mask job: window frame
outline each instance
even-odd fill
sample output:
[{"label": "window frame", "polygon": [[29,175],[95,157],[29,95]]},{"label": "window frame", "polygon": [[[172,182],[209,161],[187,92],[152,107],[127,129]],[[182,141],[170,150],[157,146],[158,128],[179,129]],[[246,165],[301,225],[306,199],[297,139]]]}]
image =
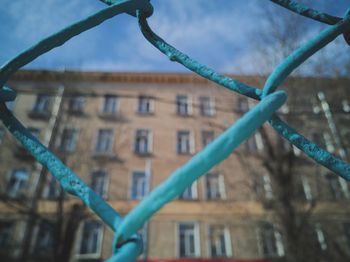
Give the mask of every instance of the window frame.
[{"label": "window frame", "polygon": [[[108,172],[104,170],[94,170],[91,174],[91,186],[92,190],[102,198],[104,199],[108,199],[108,193],[110,178],[110,176]],[[102,191],[101,194],[98,192],[96,190],[94,186],[94,175],[96,175],[97,174],[104,174],[104,178]]]},{"label": "window frame", "polygon": [[[95,220],[85,220],[80,223],[80,226],[78,232],[78,241],[76,241],[77,245],[76,248],[76,252],[75,256],[79,259],[97,259],[101,258],[102,254],[102,249],[104,234],[104,228],[103,224],[99,221]],[[95,253],[91,253],[81,254],[81,249],[83,238],[84,232],[84,228],[86,223],[90,223],[93,222],[100,225],[100,229],[98,233],[97,245],[97,249]]]},{"label": "window frame", "polygon": [[[193,112],[192,107],[192,96],[190,95],[189,95],[180,94],[176,95],[176,114],[179,116],[186,117],[191,116]],[[187,110],[184,110],[187,112],[181,112],[181,103],[180,98],[186,98],[186,102],[185,103]]]},{"label": "window frame", "polygon": [[[209,96],[200,96],[199,99],[199,104],[200,112],[201,116],[211,117],[215,116],[216,112],[215,105],[215,97]],[[208,99],[207,100],[207,101],[204,100]]]},{"label": "window frame", "polygon": [[[285,249],[282,234],[276,229],[275,225],[269,222],[260,222],[257,228],[258,240],[259,253],[264,257],[267,258],[273,258],[284,257],[285,255]],[[262,230],[263,232],[263,226],[267,226],[271,227],[273,235],[274,245],[275,252],[270,254],[265,253],[264,248],[263,248],[265,239],[263,239],[263,235]]]},{"label": "window frame", "polygon": [[[180,221],[176,223],[175,231],[176,241],[175,256],[178,258],[199,258],[201,255],[200,236],[200,232],[199,223],[195,221]],[[193,231],[194,231],[194,256],[181,256],[180,251],[181,244],[180,243],[180,226],[183,225],[193,225],[194,227]]]},{"label": "window frame", "polygon": [[[146,129],[142,128],[140,129],[136,129],[134,133],[134,139],[133,150],[135,154],[140,155],[148,155],[152,153],[153,149],[153,135],[151,130],[150,129]],[[144,152],[143,152],[139,150],[140,146],[138,146],[138,132],[143,132],[141,131],[146,131],[147,133],[147,150]]]},{"label": "window frame", "polygon": [[[144,170],[138,170],[136,169],[131,172],[130,180],[129,184],[130,182],[129,192],[130,200],[135,200],[139,201],[143,199],[147,194],[148,182],[148,178],[149,180],[147,172]],[[137,194],[136,198],[135,196],[134,198],[133,192],[134,192],[133,188],[134,182],[134,175],[137,173],[143,173],[144,175],[144,194]],[[137,192],[137,189],[136,190]]]},{"label": "window frame", "polygon": [[[73,95],[69,98],[68,103],[68,108],[69,112],[73,112],[82,113],[84,112],[84,109],[86,101],[85,97],[81,95]],[[77,103],[78,105],[78,106],[76,105]]]},{"label": "window frame", "polygon": [[[106,115],[113,115],[119,112],[119,96],[115,94],[105,94],[103,97],[103,102],[100,110],[101,114]],[[109,99],[113,99],[114,100],[113,103],[114,104],[112,110],[110,110],[111,105],[108,104],[110,103],[107,103]]]},{"label": "window frame", "polygon": [[[178,155],[189,155],[194,153],[195,143],[193,135],[193,132],[189,130],[177,130],[176,135],[176,151]],[[188,133],[188,140],[189,138],[188,145],[189,146],[188,150],[184,151],[185,150],[179,150],[180,147],[179,144],[180,133]]]},{"label": "window frame", "polygon": [[[36,99],[34,103],[32,108],[32,112],[42,114],[46,114],[50,113],[51,97],[47,94],[37,94]],[[39,100],[42,99],[45,98],[45,100],[46,101],[42,102]],[[43,103],[43,105],[40,104]]]},{"label": "window frame", "polygon": [[[198,200],[198,185],[197,180],[195,181],[190,185],[192,186],[186,187],[186,188],[182,194],[180,195],[179,195],[178,199],[183,201],[187,201]],[[191,188],[192,194],[191,192],[192,196],[191,198],[185,198],[183,197],[184,193],[187,189]]]},{"label": "window frame", "polygon": [[[6,190],[6,195],[7,197],[12,199],[16,199],[20,197],[21,197],[21,193],[23,194],[26,189],[28,185],[28,182],[30,178],[30,174],[26,169],[20,168],[18,169],[13,169],[10,173],[9,177],[7,181]],[[11,180],[13,175],[15,175],[16,172],[22,172],[26,174],[27,178],[26,178],[23,186],[17,189],[15,190],[17,190],[15,194],[16,195],[10,195],[9,190],[9,184]],[[17,181],[16,183],[18,183]]]},{"label": "window frame", "polygon": [[[154,97],[146,95],[139,95],[138,98],[137,106],[136,108],[136,112],[141,115],[149,115],[154,113]],[[149,105],[148,106],[149,111],[140,110],[143,108],[142,105],[142,101],[143,99],[148,100]]]},{"label": "window frame", "polygon": [[[96,140],[94,148],[94,154],[98,155],[113,154],[114,146],[114,129],[112,128],[99,128],[98,130],[97,128]],[[99,135],[101,130],[106,131],[111,131],[110,148],[108,151],[101,151],[97,150],[97,146],[99,143]]]},{"label": "window frame", "polygon": [[[231,238],[231,234],[228,226],[217,224],[211,224],[207,226],[208,234],[208,256],[215,259],[218,258],[228,258],[233,257],[232,244]],[[225,256],[213,256],[211,246],[211,236],[210,231],[212,227],[216,227],[217,226],[223,227],[224,238],[226,254]]]},{"label": "window frame", "polygon": [[[204,187],[205,199],[211,201],[216,201],[225,200],[226,198],[226,188],[224,176],[222,173],[218,172],[209,172],[205,174],[203,181],[204,183]],[[217,176],[218,180],[217,182],[218,186],[217,190],[220,195],[220,197],[214,197],[216,198],[211,197],[208,197],[208,192],[207,183],[208,175],[211,176]]]},{"label": "window frame", "polygon": [[[58,147],[61,152],[71,153],[76,151],[77,145],[79,140],[80,130],[80,129],[72,127],[64,127],[62,131],[61,135],[59,139]],[[67,145],[63,144],[65,136],[64,137],[65,131],[73,131],[73,135],[72,138],[74,147],[73,145],[73,147],[70,145],[67,148]],[[70,144],[72,143],[72,141],[71,141],[70,141],[69,145]]]},{"label": "window frame", "polygon": [[[215,139],[215,131],[213,130],[201,130],[201,140],[202,148],[204,148],[209,144]],[[212,139],[209,142],[205,143],[204,144],[205,140],[205,135],[208,135],[206,134],[210,134],[212,135]]]}]

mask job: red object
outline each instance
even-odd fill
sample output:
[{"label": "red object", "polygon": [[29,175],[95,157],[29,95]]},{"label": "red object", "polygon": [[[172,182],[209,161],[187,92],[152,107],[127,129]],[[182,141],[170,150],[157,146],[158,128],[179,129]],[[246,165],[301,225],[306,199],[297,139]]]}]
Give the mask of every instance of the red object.
[{"label": "red object", "polygon": [[[264,259],[245,259],[241,260],[237,259],[194,259],[196,258],[192,259],[178,258],[180,259],[155,259],[147,260],[147,262],[269,262],[268,260]],[[143,260],[139,260],[138,262],[143,262]]]}]

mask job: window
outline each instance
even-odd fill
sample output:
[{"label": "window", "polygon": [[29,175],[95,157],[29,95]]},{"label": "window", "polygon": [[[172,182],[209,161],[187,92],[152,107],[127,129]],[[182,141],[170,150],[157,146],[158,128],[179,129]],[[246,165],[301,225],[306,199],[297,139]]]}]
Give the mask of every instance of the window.
[{"label": "window", "polygon": [[69,111],[74,112],[83,112],[84,108],[85,101],[84,97],[80,96],[74,96],[69,99],[69,102],[68,107]]},{"label": "window", "polygon": [[193,144],[193,140],[191,139],[190,132],[188,131],[178,131],[177,134],[177,153],[180,154],[188,154],[192,153]]},{"label": "window", "polygon": [[96,147],[96,152],[99,153],[110,153],[112,152],[113,136],[113,130],[109,129],[100,129],[98,132]]},{"label": "window", "polygon": [[244,97],[240,97],[238,100],[238,105],[237,103],[239,113],[244,113],[248,111],[249,110],[249,106],[247,98]]},{"label": "window", "polygon": [[200,103],[200,107],[201,115],[206,116],[213,116],[215,113],[215,106],[214,99],[210,97],[204,96],[206,97],[200,97],[199,99]]},{"label": "window", "polygon": [[101,245],[103,233],[103,227],[101,223],[96,221],[87,221],[83,223],[83,228],[82,235],[80,245],[79,255],[98,257],[100,256],[101,250]]},{"label": "window", "polygon": [[189,101],[189,100],[188,96],[184,95],[178,95],[176,98],[177,110],[177,114],[182,116],[186,116],[190,115],[192,110],[191,105]]},{"label": "window", "polygon": [[214,131],[209,131],[205,130],[201,132],[202,138],[202,146],[204,147],[214,140]]},{"label": "window", "polygon": [[37,139],[39,139],[40,133],[40,129],[32,127],[28,127],[28,131]]},{"label": "window", "polygon": [[179,251],[179,257],[196,257],[200,256],[199,235],[198,226],[194,223],[181,223],[178,225],[179,245],[178,243]]},{"label": "window", "polygon": [[333,144],[331,136],[329,133],[325,132],[324,134],[323,132],[323,135],[325,143],[326,148],[328,152],[333,153],[335,150],[334,144]]},{"label": "window", "polygon": [[50,97],[46,95],[38,95],[35,102],[33,109],[34,112],[39,113],[47,113],[49,110],[50,101]]},{"label": "window", "polygon": [[255,152],[263,150],[263,141],[260,132],[257,132],[249,138],[245,143],[246,147],[246,150],[249,152]]},{"label": "window", "polygon": [[138,113],[145,114],[149,114],[153,112],[153,98],[146,96],[139,96],[138,103]]},{"label": "window", "polygon": [[269,175],[264,175],[262,176],[264,192],[264,197],[267,199],[273,199],[274,197],[272,187],[271,180]]},{"label": "window", "polygon": [[143,129],[137,129],[136,132],[135,137],[134,152],[138,154],[147,154],[151,153],[151,133],[149,130]]},{"label": "window", "polygon": [[187,187],[181,195],[180,195],[179,199],[185,200],[189,200],[196,199],[197,197],[197,182],[195,182],[197,181],[193,182],[191,186]]},{"label": "window", "polygon": [[335,200],[342,198],[342,189],[337,175],[331,174],[330,173],[326,175],[327,182],[328,182],[329,191],[332,199]]},{"label": "window", "polygon": [[221,174],[215,173],[207,173],[205,177],[206,199],[221,199],[225,198],[225,187],[223,177]]},{"label": "window", "polygon": [[318,98],[312,98],[311,101],[312,106],[312,110],[314,114],[319,114],[321,112],[321,108],[320,104],[317,99]]},{"label": "window", "polygon": [[105,95],[104,100],[104,102],[102,112],[106,114],[112,114],[116,112],[117,110],[117,96],[113,95]]},{"label": "window", "polygon": [[279,113],[284,114],[288,114],[289,112],[289,107],[286,103],[282,105],[278,111]]},{"label": "window", "polygon": [[33,255],[42,257],[43,256],[48,256],[52,254],[54,250],[54,242],[55,226],[53,221],[43,220],[42,220],[39,225],[38,230],[36,236],[34,247],[32,251]]},{"label": "window", "polygon": [[108,192],[108,174],[105,172],[101,171],[97,171],[97,172],[92,173],[92,179],[91,186],[94,191],[103,198],[107,198]]},{"label": "window", "polygon": [[305,197],[306,200],[311,201],[313,200],[312,191],[307,177],[302,175],[301,178],[302,186]]},{"label": "window", "polygon": [[132,179],[131,198],[135,200],[139,200],[143,198],[145,196],[146,192],[146,182],[147,184],[146,176],[145,172],[141,171],[134,171],[132,175]]},{"label": "window", "polygon": [[76,148],[76,146],[78,138],[78,130],[70,128],[66,128],[63,130],[62,137],[60,143],[60,150],[64,152],[73,152]]},{"label": "window", "polygon": [[315,232],[316,236],[319,246],[319,248],[323,251],[325,251],[327,249],[327,245],[324,233],[321,228],[320,224],[317,223],[315,226]]},{"label": "window", "polygon": [[343,100],[342,103],[342,109],[345,113],[349,113],[350,111],[350,105],[348,101],[347,100]]},{"label": "window", "polygon": [[284,249],[281,235],[275,228],[272,224],[264,222],[266,223],[260,223],[260,245],[262,253],[265,257],[279,257],[284,256]]},{"label": "window", "polygon": [[24,170],[16,170],[12,172],[12,173],[7,186],[7,195],[12,198],[14,198],[19,197],[21,192],[25,189],[29,176],[29,174]]},{"label": "window", "polygon": [[229,257],[232,256],[231,242],[229,230],[224,226],[220,225],[211,225],[209,228],[209,238],[210,256],[213,258]]},{"label": "window", "polygon": [[60,193],[60,188],[58,183],[54,177],[50,174],[47,176],[46,185],[43,191],[43,197],[49,199],[54,199],[58,198],[58,197]]},{"label": "window", "polygon": [[5,250],[5,249],[10,247],[14,228],[15,224],[13,221],[0,221],[0,250]]}]

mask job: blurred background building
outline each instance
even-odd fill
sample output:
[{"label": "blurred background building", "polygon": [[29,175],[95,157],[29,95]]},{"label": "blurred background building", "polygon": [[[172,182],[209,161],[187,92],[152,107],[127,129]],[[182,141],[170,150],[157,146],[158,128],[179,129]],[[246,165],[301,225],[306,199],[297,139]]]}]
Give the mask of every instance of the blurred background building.
[{"label": "blurred background building", "polygon": [[[105,73],[62,71],[19,71],[7,84],[18,92],[16,101],[7,105],[41,142],[46,145],[89,185],[119,212],[126,214],[149,192],[236,121],[256,103],[194,75],[170,73]],[[350,257],[350,193],[347,183],[311,160],[278,136],[266,123],[258,132],[231,154],[231,156],[185,190],[181,196],[160,210],[140,231],[143,236],[145,249],[139,261],[348,261]],[[63,192],[49,173],[38,164],[11,136],[2,125],[0,132],[1,149],[0,158],[1,179],[0,224],[0,257],[2,261],[102,261],[111,255],[113,233],[77,199]],[[289,78],[283,87],[289,94],[288,103],[279,110],[279,115],[308,138],[349,163],[350,147],[350,80],[343,78]],[[253,86],[260,86],[265,82],[263,77],[233,76]]]}]

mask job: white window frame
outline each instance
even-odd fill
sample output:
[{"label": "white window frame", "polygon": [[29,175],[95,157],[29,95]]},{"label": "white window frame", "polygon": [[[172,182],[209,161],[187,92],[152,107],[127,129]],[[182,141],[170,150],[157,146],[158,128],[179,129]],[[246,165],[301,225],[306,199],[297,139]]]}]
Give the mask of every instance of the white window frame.
[{"label": "white window frame", "polygon": [[342,102],[342,110],[346,113],[350,113],[350,105],[348,100],[347,99],[343,99]]},{"label": "white window frame", "polygon": [[[118,95],[114,94],[105,94],[103,97],[103,102],[100,109],[101,114],[110,115],[117,114],[115,113],[119,112],[119,106],[120,102],[119,99],[120,99]],[[104,110],[106,109],[106,105],[107,99],[108,97],[116,99],[115,100],[114,102],[115,104],[114,108],[115,107],[113,111],[107,110],[109,111]]]},{"label": "white window frame", "polygon": [[[145,154],[151,154],[153,150],[153,134],[151,130],[149,129],[139,128],[141,129],[136,129],[134,133],[134,140],[133,149],[136,154],[144,155]],[[138,131],[146,131],[147,133],[147,148],[146,152],[140,152],[136,150],[137,140],[137,135]]]},{"label": "white window frame", "polygon": [[[214,130],[201,130],[201,143],[203,148],[205,147],[212,142],[215,138],[215,134]],[[205,132],[207,134],[212,133],[213,135],[213,136],[210,142],[206,143],[206,145],[204,145],[204,136]]]},{"label": "white window frame", "polygon": [[313,196],[311,187],[308,179],[305,175],[301,175],[301,180],[304,194],[305,198],[307,201],[311,201],[313,200]]},{"label": "white window frame", "polygon": [[[136,112],[142,115],[146,115],[154,113],[154,98],[152,96],[146,95],[140,95],[139,94],[138,99],[136,106]],[[142,106],[140,107],[142,99],[143,98],[144,98],[148,100],[149,106],[149,111],[147,111],[139,110],[143,107]]]},{"label": "white window frame", "polygon": [[[30,179],[30,173],[25,169],[13,169],[10,173],[7,183],[6,190],[6,196],[8,196],[10,198],[14,198],[14,199],[19,197],[22,192],[27,188],[29,179]],[[12,177],[17,172],[23,172],[27,174],[27,180],[26,178],[25,183],[23,187],[24,188],[19,188],[19,185],[16,186],[17,189],[16,189],[14,194],[10,194],[9,189],[9,184]],[[18,183],[17,181],[16,183]]]},{"label": "white window frame", "polygon": [[103,173],[105,174],[104,178],[105,180],[103,186],[103,190],[102,194],[100,194],[96,192],[99,196],[100,195],[103,199],[107,199],[108,198],[109,188],[110,176],[108,172],[104,170],[94,170],[91,174],[91,187],[94,191],[95,189],[93,187],[93,178],[94,174],[99,173]]},{"label": "white window frame", "polygon": [[[36,251],[36,246],[38,239],[38,235],[40,231],[40,227],[41,227],[43,222],[46,221],[53,224],[54,229],[55,231],[55,222],[49,219],[41,219],[35,224],[33,233],[33,237],[30,248],[31,253],[34,255],[34,256],[38,254],[33,253]],[[54,235],[52,235],[52,239],[54,242]],[[54,230],[52,233],[54,234]],[[51,248],[54,248],[54,244],[53,247]]]},{"label": "white window frame", "polygon": [[266,174],[262,176],[263,181],[264,197],[269,200],[274,199],[274,195],[272,185],[270,176],[267,174]]},{"label": "white window frame", "polygon": [[266,241],[262,239],[262,229],[261,225],[258,226],[256,231],[257,235],[258,245],[259,252],[263,257],[272,258],[277,257],[281,257],[285,256],[285,251],[284,246],[283,239],[281,234],[272,223],[268,222],[266,223],[270,225],[271,225],[273,229],[274,238],[275,242],[276,254],[264,254],[263,247],[263,241]]},{"label": "white window frame", "polygon": [[[94,153],[98,155],[103,154],[111,154],[113,153],[114,145],[114,138],[115,134],[114,133],[114,129],[112,128],[98,128],[97,131],[95,141],[94,147],[93,149]],[[98,143],[100,130],[111,130],[111,147],[109,151],[98,151],[97,149],[97,145]]]},{"label": "white window frame", "polygon": [[224,256],[219,256],[214,258],[218,258],[229,258],[233,256],[232,245],[231,236],[229,228],[226,226],[214,224],[208,226],[208,256],[211,258],[213,258],[211,250],[211,244],[210,233],[211,227],[219,226],[223,226],[224,233],[225,249],[227,254]]},{"label": "white window frame", "polygon": [[[50,99],[51,99],[49,95],[45,94],[38,94],[36,97],[36,99],[33,106],[32,111],[36,113],[48,113],[50,110]],[[40,98],[44,98],[47,99],[44,104],[45,105],[39,105],[42,103],[38,103]]]},{"label": "white window frame", "polygon": [[[224,180],[224,176],[222,173],[216,172],[209,172],[204,176],[203,183],[204,181],[204,185],[205,199],[208,200],[212,201],[219,200],[225,200],[226,198],[226,188]],[[220,197],[218,198],[209,198],[208,195],[207,181],[208,175],[214,175],[218,177],[218,191],[220,195]]]},{"label": "white window frame", "polygon": [[[210,96],[200,96],[199,99],[200,108],[200,112],[202,116],[214,116],[216,114],[215,105],[215,98]],[[206,103],[202,103],[205,102],[202,100],[207,99],[208,99],[208,108],[205,107]]]},{"label": "white window frame", "polygon": [[[176,137],[176,150],[177,154],[181,155],[192,154],[194,153],[195,143],[194,139],[193,132],[189,130],[177,130]],[[188,132],[189,136],[189,152],[184,152],[183,150],[179,151],[178,148],[179,133],[181,133],[182,132]]]},{"label": "white window frame", "polygon": [[[102,245],[104,234],[104,227],[102,222],[95,220],[87,220],[82,222],[81,222],[78,233],[79,233],[77,238],[78,238],[76,242],[77,244],[76,255],[75,253],[76,258],[81,259],[96,259],[101,258],[102,252]],[[82,254],[80,254],[81,245],[83,240],[83,232],[85,224],[89,222],[95,222],[100,224],[101,226],[101,230],[99,230],[98,235],[97,245],[97,249],[96,253]]]},{"label": "white window frame", "polygon": [[195,252],[194,256],[188,258],[197,258],[201,256],[200,237],[199,223],[194,221],[181,221],[176,223],[175,233],[176,239],[176,243],[175,256],[178,258],[186,258],[188,257],[181,257],[180,250],[180,226],[183,225],[193,225],[194,227],[194,244]]},{"label": "white window frame", "polygon": [[192,198],[184,198],[182,197],[183,193],[179,196],[179,198],[180,200],[189,201],[198,199],[197,180],[195,181],[190,185],[192,186],[187,187],[184,192],[188,189],[190,188],[192,192]]},{"label": "white window frame", "polygon": [[318,243],[322,251],[328,250],[327,249],[327,244],[325,236],[320,224],[318,223],[316,223],[315,226],[315,231]]},{"label": "white window frame", "polygon": [[[138,169],[140,170],[133,170],[131,173],[129,182],[130,184],[129,188],[129,192],[130,200],[142,200],[147,194],[147,188],[149,181],[148,183],[149,178],[147,172],[144,170]],[[136,173],[143,173],[144,175],[144,180],[145,178],[144,184],[145,182],[144,195],[142,196],[138,196],[140,195],[139,193],[137,197],[134,198],[133,195],[134,174]]]},{"label": "white window frame", "polygon": [[331,135],[327,132],[324,132],[323,135],[323,137],[327,151],[331,153],[333,153],[335,151],[335,147],[333,143]]},{"label": "white window frame", "polygon": [[84,111],[84,107],[86,102],[85,97],[81,95],[73,95],[68,101],[68,109],[72,112],[82,112]]},{"label": "white window frame", "polygon": [[[59,138],[58,148],[63,152],[74,152],[76,150],[79,139],[80,131],[78,128],[70,127],[65,127],[62,131],[61,136]],[[62,147],[63,140],[64,136],[64,132],[67,130],[73,130],[74,133],[75,131],[75,141],[73,141],[74,143],[74,148],[67,149],[66,147]],[[71,147],[71,146],[72,145],[68,146]]]},{"label": "white window frame", "polygon": [[[45,185],[42,193],[42,197],[46,199],[54,199],[58,198],[60,194],[60,190],[59,186],[60,186],[59,184],[53,176],[51,174],[46,177]],[[51,184],[54,184],[56,188],[55,195],[50,197],[49,192]]]},{"label": "white window frame", "polygon": [[[190,95],[178,94],[176,97],[176,114],[180,116],[191,116],[192,114],[192,96]],[[179,97],[186,97],[187,111],[186,113],[182,112],[181,111],[179,105]]]}]

